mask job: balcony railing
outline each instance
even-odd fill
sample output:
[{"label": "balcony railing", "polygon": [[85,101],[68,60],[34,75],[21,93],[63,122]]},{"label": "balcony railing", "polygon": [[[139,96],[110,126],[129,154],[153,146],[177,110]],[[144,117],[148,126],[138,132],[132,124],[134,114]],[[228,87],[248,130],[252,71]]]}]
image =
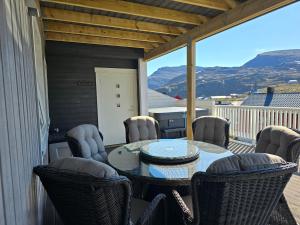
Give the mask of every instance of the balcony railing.
[{"label": "balcony railing", "polygon": [[256,135],[260,130],[269,125],[280,125],[296,129],[300,129],[300,108],[269,107],[245,106],[233,106],[217,105],[213,107],[212,114],[218,116],[229,119],[230,123],[230,136],[242,139],[246,139],[254,141],[256,139]]}]

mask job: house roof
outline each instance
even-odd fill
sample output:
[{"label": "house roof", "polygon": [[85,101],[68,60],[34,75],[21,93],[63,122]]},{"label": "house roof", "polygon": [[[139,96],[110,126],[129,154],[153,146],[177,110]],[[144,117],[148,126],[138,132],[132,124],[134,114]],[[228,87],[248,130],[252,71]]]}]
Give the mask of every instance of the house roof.
[{"label": "house roof", "polygon": [[149,108],[153,108],[166,107],[176,106],[176,103],[178,100],[170,96],[166,95],[154,90],[150,89],[148,89],[148,102]]},{"label": "house roof", "polygon": [[260,93],[258,94],[252,94],[245,99],[241,105],[246,106],[261,106],[280,107],[300,107],[300,93],[276,93],[272,94]]},{"label": "house roof", "polygon": [[198,0],[101,0],[97,1],[87,0],[40,0],[42,18],[44,23],[45,38],[49,41],[53,41],[72,42],[90,44],[119,46],[124,47],[139,48],[143,49],[145,54],[144,59],[149,60],[184,46],[191,41],[198,41],[252,19],[260,16],[297,1],[297,0]]}]

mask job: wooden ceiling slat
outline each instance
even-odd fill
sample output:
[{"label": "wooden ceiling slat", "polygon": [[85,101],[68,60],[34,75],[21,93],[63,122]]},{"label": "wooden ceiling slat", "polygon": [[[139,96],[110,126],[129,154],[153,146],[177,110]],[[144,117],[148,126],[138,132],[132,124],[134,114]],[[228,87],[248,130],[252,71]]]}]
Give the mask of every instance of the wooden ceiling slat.
[{"label": "wooden ceiling slat", "polygon": [[146,18],[150,18],[162,20],[182,23],[187,24],[198,25],[207,21],[207,17],[200,15],[183,12],[176,10],[168,9],[154,6],[150,6],[142,4],[118,0],[104,0],[100,1],[86,0],[43,0],[43,2],[57,3],[60,4],[85,8],[112,12],[144,17]]},{"label": "wooden ceiling slat", "polygon": [[115,46],[124,47],[137,48],[141,48],[147,50],[151,49],[158,46],[158,45],[153,43],[136,41],[128,40],[117,39],[101,37],[88,36],[71,34],[66,34],[51,32],[45,32],[45,36],[46,40],[58,41],[67,42],[80,43],[89,44],[104,45]]},{"label": "wooden ceiling slat", "polygon": [[182,3],[191,5],[198,6],[206,8],[214,9],[218,10],[225,11],[229,9],[230,9],[226,3],[224,1],[220,0],[173,0],[171,1]]},{"label": "wooden ceiling slat", "polygon": [[240,24],[284,6],[297,1],[297,0],[249,0],[239,5],[235,8],[227,11],[215,17],[203,25],[198,26],[192,29],[186,33],[177,37],[166,43],[161,45],[145,54],[145,60],[150,60],[177,49],[186,45],[187,41],[188,40],[192,39],[197,41],[208,37]]},{"label": "wooden ceiling slat", "polygon": [[87,13],[78,12],[66,10],[43,7],[42,9],[43,19],[75,23],[89,25],[93,25],[98,26],[115,28],[122,29],[137,31],[147,32],[160,34],[171,35],[179,35],[187,31],[186,29],[177,27],[158,24],[154,23],[125,19],[118,18],[100,15],[96,15]]},{"label": "wooden ceiling slat", "polygon": [[130,40],[159,43],[164,43],[169,40],[172,39],[168,36],[154,34],[137,32],[131,31],[117,30],[115,29],[103,28],[92,26],[86,26],[75,24],[51,21],[45,21],[44,24],[44,30],[50,32],[62,33],[71,34],[75,34],[93,36],[113,38],[119,39]]}]

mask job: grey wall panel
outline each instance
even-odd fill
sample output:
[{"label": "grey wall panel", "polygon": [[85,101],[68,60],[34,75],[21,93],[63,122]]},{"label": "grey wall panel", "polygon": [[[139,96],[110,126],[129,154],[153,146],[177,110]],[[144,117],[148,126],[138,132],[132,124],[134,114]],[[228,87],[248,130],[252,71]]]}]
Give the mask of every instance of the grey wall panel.
[{"label": "grey wall panel", "polygon": [[135,49],[115,47],[89,45],[55,42],[49,41],[46,45],[46,54],[48,74],[48,79],[49,101],[51,125],[50,126],[50,134],[56,127],[63,133],[77,125],[87,123],[98,125],[97,112],[96,85],[95,67],[126,68],[138,69],[138,58],[143,57],[143,51],[139,49]]},{"label": "grey wall panel", "polygon": [[0,187],[0,225],[38,225],[42,223],[42,212],[44,192],[38,179],[33,175],[32,170],[35,165],[42,164],[42,157],[40,153],[39,138],[35,69],[33,61],[33,51],[31,31],[31,19],[27,14],[27,9],[25,5],[25,1],[5,0],[1,0],[0,3],[0,128]]},{"label": "grey wall panel", "polygon": [[[3,134],[0,135],[1,140],[0,143],[4,142],[4,146],[1,146],[1,165],[2,183],[6,185],[3,186],[4,205],[6,224],[17,224],[17,212],[20,211],[19,205],[15,206],[14,202],[18,202],[17,196],[16,196],[18,191],[12,187],[17,182],[10,178],[14,176],[13,166],[11,162],[11,158],[16,158],[14,152],[16,148],[15,143],[10,140],[15,139],[15,133],[13,114],[13,95],[12,91],[13,81],[11,76],[14,76],[14,64],[9,63],[14,61],[13,54],[14,53],[13,46],[13,41],[8,35],[4,35],[10,33],[9,27],[12,23],[11,18],[7,15],[8,5],[10,5],[9,1],[0,2],[4,4],[0,9],[4,10],[0,13],[1,19],[1,29],[0,36],[1,44],[2,64],[3,72],[1,81],[2,83],[3,97],[1,100],[2,115],[1,116],[1,127],[4,128],[0,130]],[[14,151],[9,151],[14,148]]]}]

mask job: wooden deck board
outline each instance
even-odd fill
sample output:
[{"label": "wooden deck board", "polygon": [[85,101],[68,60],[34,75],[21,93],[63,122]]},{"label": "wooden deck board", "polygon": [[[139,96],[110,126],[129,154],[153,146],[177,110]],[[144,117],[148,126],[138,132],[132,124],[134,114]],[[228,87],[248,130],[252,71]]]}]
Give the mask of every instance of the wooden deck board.
[{"label": "wooden deck board", "polygon": [[285,195],[291,210],[298,224],[300,224],[300,191],[299,193],[300,185],[300,176],[298,175],[293,175],[286,188],[285,189],[284,193]]},{"label": "wooden deck board", "polygon": [[[284,193],[287,200],[290,208],[298,224],[300,224],[300,174],[298,173],[292,176],[288,184],[285,189]],[[236,154],[245,153],[249,153],[254,152],[254,146],[239,141],[231,140],[230,141],[228,149],[232,151],[232,152]]]}]

